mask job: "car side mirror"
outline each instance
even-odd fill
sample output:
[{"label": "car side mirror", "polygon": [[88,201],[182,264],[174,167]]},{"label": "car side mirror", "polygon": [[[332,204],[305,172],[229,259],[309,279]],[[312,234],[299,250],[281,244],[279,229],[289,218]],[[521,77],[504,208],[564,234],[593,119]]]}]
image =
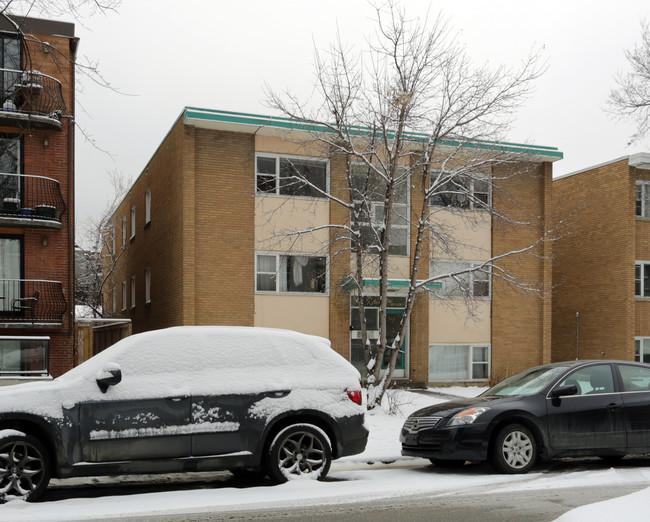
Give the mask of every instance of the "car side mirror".
[{"label": "car side mirror", "polygon": [[578,391],[577,385],[573,384],[568,384],[570,385],[565,385],[557,387],[551,391],[551,397],[556,397],[576,395]]},{"label": "car side mirror", "polygon": [[106,393],[107,389],[111,386],[118,384],[122,380],[122,376],[120,367],[116,364],[111,364],[113,365],[106,366],[102,371],[96,381],[102,393]]}]

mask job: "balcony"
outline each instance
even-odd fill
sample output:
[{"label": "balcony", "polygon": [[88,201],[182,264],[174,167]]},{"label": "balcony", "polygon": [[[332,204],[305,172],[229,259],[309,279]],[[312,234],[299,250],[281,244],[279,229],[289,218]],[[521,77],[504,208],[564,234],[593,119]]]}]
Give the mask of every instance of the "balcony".
[{"label": "balcony", "polygon": [[37,127],[62,130],[62,125],[60,120],[66,109],[60,81],[37,71],[24,71],[0,68],[0,87],[2,91],[0,95],[0,125],[19,127]]},{"label": "balcony", "polygon": [[41,328],[62,327],[63,319],[67,306],[63,293],[62,282],[39,280],[9,279],[0,279],[0,328]]},{"label": "balcony", "polygon": [[65,203],[61,193],[59,181],[44,177],[19,174],[10,174],[0,173],[0,225],[32,228],[55,229],[62,229],[61,218],[66,209]]}]

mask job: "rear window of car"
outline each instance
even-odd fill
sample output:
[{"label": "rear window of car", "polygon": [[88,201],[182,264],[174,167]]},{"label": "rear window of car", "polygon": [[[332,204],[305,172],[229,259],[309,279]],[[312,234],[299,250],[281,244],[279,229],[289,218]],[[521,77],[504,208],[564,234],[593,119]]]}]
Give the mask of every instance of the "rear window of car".
[{"label": "rear window of car", "polygon": [[646,368],[638,366],[628,365],[619,365],[619,368],[623,384],[623,391],[627,392],[650,391],[650,368]]}]

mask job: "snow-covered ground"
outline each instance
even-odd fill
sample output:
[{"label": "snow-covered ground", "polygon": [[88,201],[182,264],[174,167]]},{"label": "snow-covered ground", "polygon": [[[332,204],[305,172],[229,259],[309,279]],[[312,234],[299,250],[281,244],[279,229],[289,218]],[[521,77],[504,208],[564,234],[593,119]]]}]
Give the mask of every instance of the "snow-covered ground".
[{"label": "snow-covered ground", "polygon": [[[333,480],[328,482],[294,481],[280,486],[235,488],[231,487],[170,491],[112,497],[68,499],[30,504],[20,501],[12,501],[0,507],[0,518],[3,522],[16,521],[67,521],[184,513],[253,509],[259,506],[267,509],[295,505],[341,504],[366,499],[400,497],[406,494],[444,495],[465,489],[488,486],[487,492],[502,492],[528,490],[545,490],[593,485],[627,484],[650,485],[650,467],[604,469],[556,474],[530,473],[524,476],[501,475],[485,472],[436,473],[426,460],[401,458],[398,434],[405,417],[415,409],[441,401],[435,395],[402,391],[391,394],[391,402],[398,407],[399,413],[392,416],[381,410],[367,415],[366,423],[370,431],[368,447],[363,454],[340,459],[333,464],[329,475]],[[628,522],[647,520],[647,506],[650,501],[650,487],[628,496],[575,509],[560,518],[564,522],[624,519]],[[478,388],[441,388],[433,391],[449,395],[474,396],[483,390]],[[54,486],[68,484],[72,481],[53,481]]]}]

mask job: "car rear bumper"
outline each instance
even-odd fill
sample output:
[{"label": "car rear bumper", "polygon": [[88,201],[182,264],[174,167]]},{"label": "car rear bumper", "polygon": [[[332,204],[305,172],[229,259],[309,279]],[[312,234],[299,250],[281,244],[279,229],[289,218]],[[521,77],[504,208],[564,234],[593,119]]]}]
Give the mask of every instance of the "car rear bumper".
[{"label": "car rear bumper", "polygon": [[364,424],[364,414],[345,418],[337,419],[337,423],[340,431],[340,435],[337,447],[337,457],[340,457],[362,453],[365,449],[367,442],[369,433]]}]

